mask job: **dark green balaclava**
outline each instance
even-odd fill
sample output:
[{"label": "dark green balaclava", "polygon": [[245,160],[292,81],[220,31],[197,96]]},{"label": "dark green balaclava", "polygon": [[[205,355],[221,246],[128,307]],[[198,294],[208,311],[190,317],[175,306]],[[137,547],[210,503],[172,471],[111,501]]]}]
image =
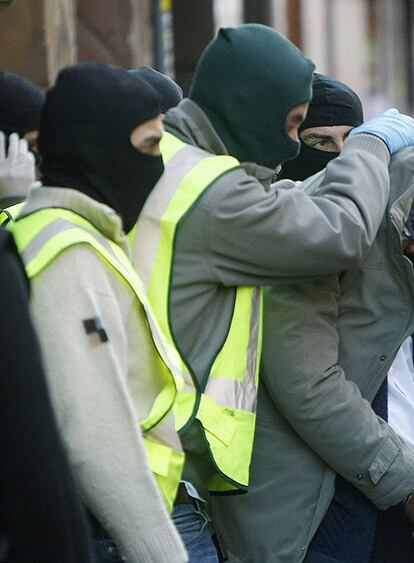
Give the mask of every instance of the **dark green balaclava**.
[{"label": "dark green balaclava", "polygon": [[289,138],[286,128],[286,118],[292,108],[311,99],[311,87],[314,65],[286,38],[271,28],[257,24],[246,24],[235,28],[221,29],[215,39],[209,44],[200,58],[192,84],[190,98],[202,108],[231,155],[244,162],[248,161],[272,168],[297,155],[300,145]]}]

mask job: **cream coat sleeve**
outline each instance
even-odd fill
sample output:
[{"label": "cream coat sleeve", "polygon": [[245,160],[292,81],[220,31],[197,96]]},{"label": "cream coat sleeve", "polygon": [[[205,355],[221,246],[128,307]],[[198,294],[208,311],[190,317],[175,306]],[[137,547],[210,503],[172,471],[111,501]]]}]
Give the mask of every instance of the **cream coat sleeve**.
[{"label": "cream coat sleeve", "polygon": [[[62,434],[84,502],[115,541],[129,563],[181,563],[187,561],[185,549],[164,505],[154,478],[149,468],[145,449],[138,421],[146,416],[147,412],[137,412],[137,404],[132,402],[128,386],[128,377],[140,378],[140,373],[129,374],[130,354],[140,354],[139,333],[133,349],[126,326],[134,326],[133,317],[141,313],[132,295],[89,246],[78,245],[65,251],[45,270],[33,280],[31,309],[42,349],[52,399]],[[86,334],[82,321],[96,317],[100,319],[109,339],[103,343],[97,334]],[[133,384],[139,388],[139,378]],[[148,398],[148,409],[152,403]]]}]

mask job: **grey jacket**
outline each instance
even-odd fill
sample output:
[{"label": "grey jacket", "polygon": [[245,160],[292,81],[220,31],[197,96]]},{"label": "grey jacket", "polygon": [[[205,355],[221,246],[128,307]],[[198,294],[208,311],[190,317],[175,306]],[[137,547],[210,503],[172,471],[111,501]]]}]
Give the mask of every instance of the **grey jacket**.
[{"label": "grey jacket", "polygon": [[[268,285],[309,276],[329,274],[356,267],[365,257],[374,239],[386,206],[389,192],[389,154],[384,142],[370,135],[358,135],[348,140],[340,157],[331,164],[321,186],[325,196],[309,196],[292,182],[285,180],[269,186],[273,171],[248,162],[230,171],[212,183],[182,220],[177,229],[171,284],[171,322],[175,339],[200,381],[205,377],[227,334],[235,299],[235,287],[243,285]],[[210,154],[226,154],[226,149],[201,109],[186,98],[165,117],[166,128]],[[204,445],[194,427],[182,437],[189,459],[185,476],[202,490],[213,469],[207,461]]]},{"label": "grey jacket", "polygon": [[[361,266],[347,272],[274,287],[265,294],[265,338],[261,386],[258,404],[258,419],[250,490],[246,496],[216,501],[214,514],[221,527],[232,555],[231,561],[294,563],[302,561],[311,540],[323,518],[333,495],[335,474],[339,473],[382,510],[397,504],[414,488],[414,454],[385,422],[374,414],[369,403],[375,396],[400,345],[414,330],[414,280],[412,263],[402,254],[400,235],[414,196],[414,149],[407,149],[392,158],[390,200],[373,247]],[[308,183],[307,191],[323,195],[322,172]]]}]

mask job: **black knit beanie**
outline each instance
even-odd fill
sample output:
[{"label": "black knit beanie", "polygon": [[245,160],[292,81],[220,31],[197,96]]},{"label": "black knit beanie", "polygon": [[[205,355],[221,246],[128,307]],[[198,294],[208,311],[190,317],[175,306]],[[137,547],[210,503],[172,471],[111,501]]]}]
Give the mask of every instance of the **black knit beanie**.
[{"label": "black knit beanie", "polygon": [[129,72],[133,75],[140,77],[149,83],[159,95],[162,113],[166,113],[171,108],[176,106],[180,102],[183,97],[183,92],[179,85],[172,80],[172,79],[150,67],[146,66],[142,66],[135,69],[131,69]]},{"label": "black knit beanie", "polygon": [[364,119],[362,103],[357,94],[348,86],[342,82],[326,75],[315,72],[313,78],[313,94],[311,103],[305,120],[300,127],[300,131],[313,127],[326,126],[349,125],[355,127],[361,125]]},{"label": "black knit beanie", "polygon": [[299,150],[299,143],[289,138],[286,128],[286,119],[289,111],[299,104],[310,101],[312,76],[314,65],[286,38],[271,28],[257,24],[246,24],[235,28],[221,29],[215,39],[209,44],[200,58],[192,84],[190,98],[203,109],[230,154],[242,161],[250,161],[272,168],[286,160],[295,157]]},{"label": "black knit beanie", "polygon": [[42,178],[45,185],[68,187],[78,190],[95,199],[108,205],[121,215],[126,233],[132,228],[149,193],[163,172],[162,158],[143,154],[132,146],[129,136],[136,127],[160,114],[159,96],[148,83],[120,68],[105,64],[85,63],[68,67],[59,73],[56,83],[47,93],[41,120],[39,139],[39,151],[42,157],[41,170]]},{"label": "black knit beanie", "polygon": [[24,78],[15,74],[0,70],[0,130],[7,135],[16,132],[22,137],[25,133],[39,129],[40,116],[44,100],[44,94],[42,90]]}]

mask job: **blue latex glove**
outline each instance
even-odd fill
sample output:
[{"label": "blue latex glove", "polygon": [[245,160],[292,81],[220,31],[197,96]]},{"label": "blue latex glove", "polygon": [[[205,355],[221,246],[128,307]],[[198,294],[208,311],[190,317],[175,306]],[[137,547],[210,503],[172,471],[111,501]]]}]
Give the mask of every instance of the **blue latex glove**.
[{"label": "blue latex glove", "polygon": [[351,136],[362,133],[375,135],[384,141],[390,152],[392,154],[406,147],[414,145],[414,119],[404,114],[401,114],[397,109],[393,108],[386,111],[382,114],[351,130],[349,136]]}]

